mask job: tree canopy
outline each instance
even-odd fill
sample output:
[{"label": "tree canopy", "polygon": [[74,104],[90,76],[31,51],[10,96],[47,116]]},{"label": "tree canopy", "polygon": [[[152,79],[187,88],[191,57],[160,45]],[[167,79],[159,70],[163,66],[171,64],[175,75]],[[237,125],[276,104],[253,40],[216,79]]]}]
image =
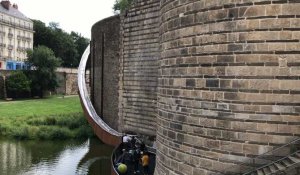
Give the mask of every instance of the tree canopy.
[{"label": "tree canopy", "polygon": [[55,71],[58,66],[60,66],[61,61],[60,58],[55,57],[54,52],[49,48],[45,46],[38,46],[33,49],[34,50],[29,50],[27,51],[28,59],[28,65],[30,65],[33,70],[29,78],[30,78],[32,82],[31,87],[32,91],[37,92],[39,92],[40,97],[43,97],[43,92],[47,90],[54,90],[58,85],[58,84]]},{"label": "tree canopy", "polygon": [[129,8],[134,1],[135,0],[116,0],[114,6],[113,5],[113,10],[116,12],[123,12]]},{"label": "tree canopy", "polygon": [[34,32],[35,30],[34,39],[34,47],[36,47],[42,45],[46,46],[52,50],[53,50],[55,56],[61,58],[63,67],[78,67],[80,60],[85,48],[86,48],[89,43],[89,39],[88,39],[84,37],[80,34],[73,31],[70,34],[66,32],[60,28],[58,23],[54,22],[50,22],[48,27],[46,24],[41,21],[37,20],[32,20],[34,23]]}]

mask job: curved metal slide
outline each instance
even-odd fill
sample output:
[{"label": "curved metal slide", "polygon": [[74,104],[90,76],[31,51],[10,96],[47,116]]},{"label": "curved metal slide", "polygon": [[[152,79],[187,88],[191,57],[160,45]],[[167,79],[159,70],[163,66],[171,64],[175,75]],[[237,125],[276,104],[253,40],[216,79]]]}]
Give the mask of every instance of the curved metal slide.
[{"label": "curved metal slide", "polygon": [[122,141],[122,133],[119,132],[113,129],[109,126],[99,117],[94,108],[92,104],[87,90],[85,78],[86,66],[87,62],[90,52],[90,44],[86,49],[82,56],[78,70],[78,81],[79,95],[82,107],[84,111],[84,114],[87,119],[89,123],[92,127],[95,133],[98,137],[100,139],[106,144],[113,146],[115,146],[119,145]]}]

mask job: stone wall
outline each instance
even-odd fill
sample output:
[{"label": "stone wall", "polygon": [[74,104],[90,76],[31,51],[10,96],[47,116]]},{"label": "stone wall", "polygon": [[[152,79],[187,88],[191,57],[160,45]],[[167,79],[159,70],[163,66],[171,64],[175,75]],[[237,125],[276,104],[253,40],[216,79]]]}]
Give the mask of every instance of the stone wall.
[{"label": "stone wall", "polygon": [[59,85],[60,86],[56,88],[56,92],[59,94],[65,94],[66,92],[66,73],[64,72],[60,72],[56,74],[58,81]]},{"label": "stone wall", "polygon": [[56,93],[61,94],[69,95],[73,95],[78,94],[77,74],[77,69],[75,68],[58,68],[56,71],[56,75],[58,79],[59,86],[56,90]]},{"label": "stone wall", "polygon": [[[77,69],[62,68],[58,68],[57,72],[56,70],[56,75],[58,79],[58,81],[59,87],[56,89],[54,93],[60,94],[71,95],[75,95],[78,93],[77,76]],[[3,84],[4,84],[3,80],[3,76],[8,76],[14,71],[8,70],[0,70],[0,99],[3,99],[5,95],[4,96],[5,93]]]},{"label": "stone wall", "polygon": [[1,74],[0,76],[0,99],[4,99],[6,94],[5,95],[5,90],[4,87],[5,89],[4,85],[5,86],[4,82],[5,84],[4,80],[5,81],[3,76]]},{"label": "stone wall", "polygon": [[7,97],[5,86],[5,81],[6,77],[10,75],[11,71],[7,70],[0,70],[0,99],[3,99]]},{"label": "stone wall", "polygon": [[244,162],[249,157],[258,155],[290,141],[300,134],[299,118],[300,108],[300,42],[300,4],[295,1],[279,0],[214,0],[191,0],[187,1],[179,0],[161,0],[161,23],[160,27],[161,53],[158,87],[158,102],[157,137],[158,153],[156,174],[206,175],[215,172],[222,172],[234,162]]},{"label": "stone wall", "polygon": [[159,0],[137,0],[126,14],[122,16],[121,23],[121,49],[120,62],[119,105],[119,114],[122,118],[123,131],[128,131],[153,136],[156,134],[157,96],[157,85],[159,50],[159,17],[160,13]]},{"label": "stone wall", "polygon": [[109,18],[102,20],[93,25],[92,30],[91,53],[91,93],[93,94],[92,98],[97,100],[92,100],[95,108],[99,116],[101,116],[106,123],[113,128],[118,130],[120,125],[118,124],[119,120],[118,113],[118,90],[119,76],[119,53],[120,45],[119,47],[120,29],[120,16],[114,16]]}]

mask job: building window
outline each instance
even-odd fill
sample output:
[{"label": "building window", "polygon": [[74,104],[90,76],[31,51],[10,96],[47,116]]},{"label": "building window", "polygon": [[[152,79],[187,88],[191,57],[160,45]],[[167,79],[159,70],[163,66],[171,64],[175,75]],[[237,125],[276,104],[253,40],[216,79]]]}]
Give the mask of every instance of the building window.
[{"label": "building window", "polygon": [[7,62],[7,64],[6,68],[9,70],[13,70],[14,67],[12,62]]},{"label": "building window", "polygon": [[16,70],[18,70],[22,69],[21,63],[17,63],[16,66]]},{"label": "building window", "polygon": [[12,30],[10,27],[9,30],[8,37],[11,38],[12,38],[13,35]]}]

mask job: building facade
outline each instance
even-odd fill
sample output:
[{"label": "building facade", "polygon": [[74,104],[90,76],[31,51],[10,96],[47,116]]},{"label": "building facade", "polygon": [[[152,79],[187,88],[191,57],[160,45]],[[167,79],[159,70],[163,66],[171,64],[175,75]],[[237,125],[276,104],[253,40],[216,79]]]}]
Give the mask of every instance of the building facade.
[{"label": "building facade", "polygon": [[18,6],[15,4],[11,5],[10,1],[3,0],[0,4],[0,69],[5,70],[17,70],[26,68],[25,61],[27,59],[26,50],[33,48],[33,22],[18,10]]}]

